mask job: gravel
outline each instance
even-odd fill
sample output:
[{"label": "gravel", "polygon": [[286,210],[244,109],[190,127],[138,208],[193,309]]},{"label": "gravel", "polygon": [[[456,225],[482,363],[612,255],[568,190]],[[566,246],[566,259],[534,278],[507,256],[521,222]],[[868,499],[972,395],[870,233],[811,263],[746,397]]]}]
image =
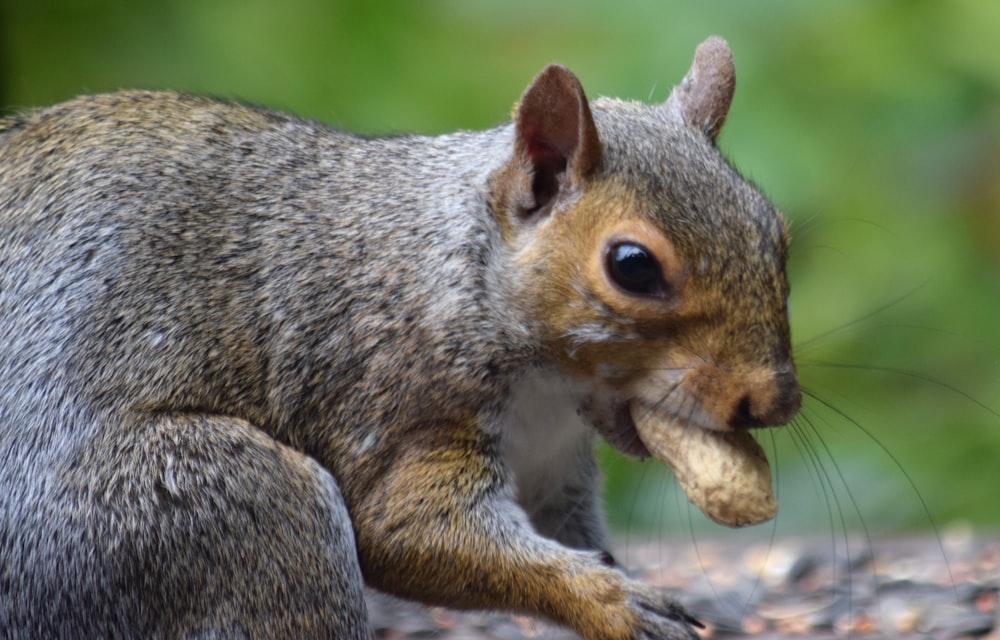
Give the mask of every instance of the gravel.
[{"label": "gravel", "polygon": [[[806,638],[817,640],[840,638],[946,640],[972,638],[1000,640],[998,593],[1000,585],[1000,536],[973,535],[968,529],[956,528],[937,536],[856,540],[835,549],[829,540],[787,538],[748,546],[709,541],[679,540],[627,545],[627,562],[632,574],[671,593],[706,625],[702,637],[719,639],[752,637],[767,640]],[[541,620],[501,613],[483,612],[456,612],[441,608],[426,607],[372,592],[369,596],[369,606],[379,639],[516,640],[528,639],[569,640],[577,636]]]}]

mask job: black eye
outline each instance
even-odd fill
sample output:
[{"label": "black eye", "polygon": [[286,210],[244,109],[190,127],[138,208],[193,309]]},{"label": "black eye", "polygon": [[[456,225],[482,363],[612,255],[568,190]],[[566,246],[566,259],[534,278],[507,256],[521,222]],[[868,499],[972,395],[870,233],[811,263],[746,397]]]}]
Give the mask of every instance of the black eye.
[{"label": "black eye", "polygon": [[624,242],[613,245],[607,252],[606,263],[607,272],[613,282],[629,293],[650,296],[663,296],[667,290],[660,264],[645,247],[631,242]]}]

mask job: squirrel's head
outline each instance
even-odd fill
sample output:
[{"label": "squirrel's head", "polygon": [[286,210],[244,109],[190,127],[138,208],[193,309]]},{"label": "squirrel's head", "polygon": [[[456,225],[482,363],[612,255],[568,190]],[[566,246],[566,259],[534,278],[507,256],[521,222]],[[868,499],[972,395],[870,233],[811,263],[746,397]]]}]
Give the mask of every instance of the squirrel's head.
[{"label": "squirrel's head", "polygon": [[690,71],[664,104],[652,106],[603,98],[589,103],[577,78],[565,67],[550,65],[537,76],[515,108],[512,157],[492,178],[492,203],[517,266],[518,286],[546,352],[563,370],[589,385],[586,413],[611,444],[633,455],[646,453],[629,416],[628,404],[637,403],[667,419],[703,428],[725,430],[786,424],[796,413],[801,399],[790,349],[785,268],[787,238],[785,222],[770,202],[730,166],[714,144],[730,106],[735,80],[730,50],[722,39],[714,37],[699,45]]}]

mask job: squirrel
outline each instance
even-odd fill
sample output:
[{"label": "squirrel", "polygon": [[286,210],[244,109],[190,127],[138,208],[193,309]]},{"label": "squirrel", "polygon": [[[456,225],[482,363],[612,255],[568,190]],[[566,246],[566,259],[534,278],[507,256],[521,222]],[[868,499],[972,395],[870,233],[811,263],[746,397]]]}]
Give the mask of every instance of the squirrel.
[{"label": "squirrel", "polygon": [[0,611],[5,638],[130,637],[371,638],[362,585],[423,602],[457,608],[502,609],[546,617],[591,640],[694,639],[697,622],[665,594],[627,576],[610,552],[593,449],[598,436],[631,457],[648,455],[626,407],[636,397],[689,428],[735,430],[785,424],[796,414],[801,400],[789,343],[786,224],[777,209],[730,165],[715,145],[735,89],[731,51],[723,39],[712,36],[698,47],[689,72],[662,105],[587,97],[574,73],[550,64],[528,85],[509,122],[487,131],[365,138],[255,106],[170,92],[127,91],[92,96],[0,119]]}]

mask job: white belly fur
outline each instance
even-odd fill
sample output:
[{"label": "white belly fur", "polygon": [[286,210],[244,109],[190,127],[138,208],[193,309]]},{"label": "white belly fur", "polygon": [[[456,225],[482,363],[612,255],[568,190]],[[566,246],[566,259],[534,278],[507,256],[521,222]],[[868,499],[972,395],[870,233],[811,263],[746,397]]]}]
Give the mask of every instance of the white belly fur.
[{"label": "white belly fur", "polygon": [[503,416],[503,437],[506,462],[515,475],[519,503],[530,512],[561,490],[567,480],[579,472],[579,467],[590,450],[592,429],[580,416],[578,412],[584,392],[578,384],[550,371],[533,373],[520,379],[511,390],[510,400]]}]

